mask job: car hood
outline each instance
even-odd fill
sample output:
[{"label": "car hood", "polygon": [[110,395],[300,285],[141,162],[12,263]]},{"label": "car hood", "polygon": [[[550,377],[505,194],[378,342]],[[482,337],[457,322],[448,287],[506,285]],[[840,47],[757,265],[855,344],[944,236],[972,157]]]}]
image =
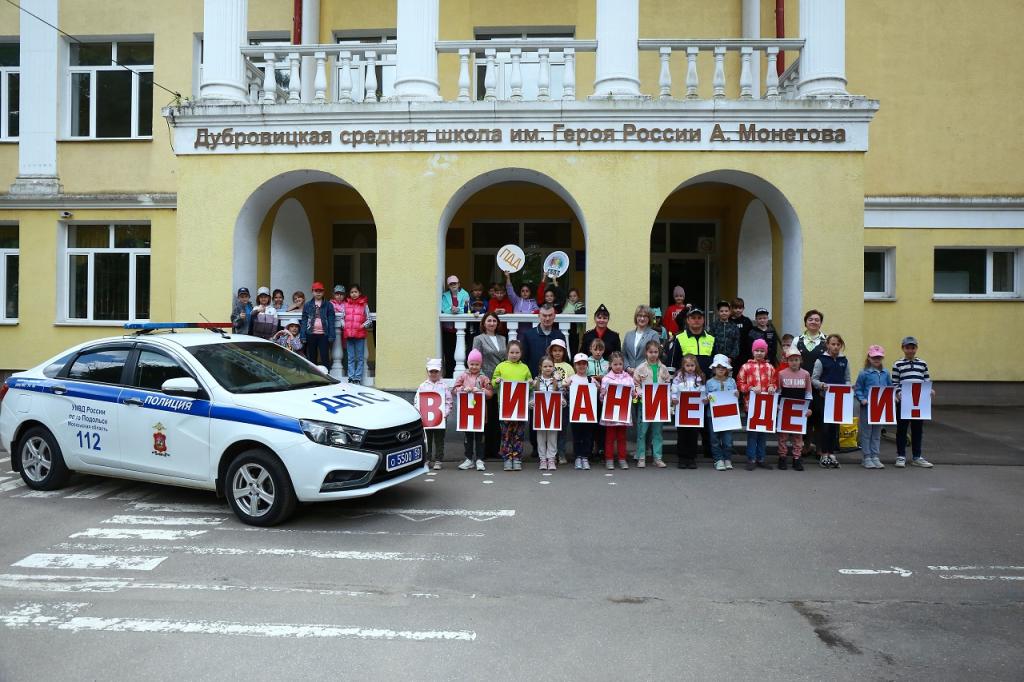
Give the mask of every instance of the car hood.
[{"label": "car hood", "polygon": [[364,386],[342,383],[322,387],[247,395],[233,395],[233,401],[237,406],[299,419],[310,419],[367,429],[389,428],[420,420],[419,412],[409,403],[400,397]]}]

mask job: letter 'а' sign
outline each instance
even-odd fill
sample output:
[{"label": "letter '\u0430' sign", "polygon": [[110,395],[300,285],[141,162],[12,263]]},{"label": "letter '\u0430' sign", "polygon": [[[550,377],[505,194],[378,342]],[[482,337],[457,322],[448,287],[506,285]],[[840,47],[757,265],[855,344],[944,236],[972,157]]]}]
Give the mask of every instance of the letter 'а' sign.
[{"label": "letter '\u0430' sign", "polygon": [[510,381],[500,383],[499,417],[500,421],[528,421],[528,407],[527,403],[528,395],[528,384],[524,382]]},{"label": "letter '\u0430' sign", "polygon": [[496,261],[500,270],[509,273],[514,273],[522,270],[525,264],[525,255],[522,249],[518,246],[514,244],[506,244],[500,248],[496,256]]},{"label": "letter '\u0430' sign", "polygon": [[716,432],[738,430],[742,428],[738,400],[732,391],[716,391],[708,395],[712,420],[712,429]]},{"label": "letter '\u0430' sign", "polygon": [[678,398],[678,403],[675,423],[677,427],[704,427],[704,416],[705,412],[700,391],[680,391]]},{"label": "letter '\u0430' sign", "polygon": [[440,392],[428,391],[418,393],[418,408],[420,413],[422,424],[425,429],[443,429],[447,426],[444,411],[445,398]]},{"label": "letter '\u0430' sign", "polygon": [[562,414],[561,409],[562,393],[557,391],[539,391],[534,393],[534,412],[532,426],[535,431],[560,431],[562,427]]},{"label": "letter '\u0430' sign", "polygon": [[778,414],[777,432],[781,433],[800,434],[805,434],[807,427],[807,415],[808,401],[801,399],[781,398]]},{"label": "letter '\u0430' sign", "polygon": [[896,424],[896,402],[895,397],[896,389],[892,386],[885,387],[875,386],[869,388],[868,403],[868,425],[889,425]]},{"label": "letter '\u0430' sign", "polygon": [[631,386],[615,384],[610,384],[608,388],[603,406],[602,417],[605,421],[627,424],[631,424]]},{"label": "letter '\u0430' sign", "polygon": [[767,433],[774,433],[776,429],[776,418],[778,394],[760,393],[752,393],[749,400],[749,405],[747,430],[752,432]]},{"label": "letter '\u0430' sign", "polygon": [[825,395],[823,421],[829,424],[853,424],[853,388],[849,385],[827,385],[827,390]]},{"label": "letter '\u0430' sign", "polygon": [[671,422],[669,384],[644,384],[642,398],[642,422]]},{"label": "letter '\u0430' sign", "polygon": [[456,394],[457,422],[457,431],[476,432],[484,432],[485,414],[485,403],[481,395],[468,392],[461,392]]},{"label": "letter '\u0430' sign", "polygon": [[932,382],[928,381],[920,382],[905,381],[901,383],[900,417],[905,420],[931,420],[931,398]]},{"label": "letter '\u0430' sign", "polygon": [[576,423],[593,424],[598,422],[597,404],[597,386],[592,383],[586,384],[570,384],[570,423]]}]

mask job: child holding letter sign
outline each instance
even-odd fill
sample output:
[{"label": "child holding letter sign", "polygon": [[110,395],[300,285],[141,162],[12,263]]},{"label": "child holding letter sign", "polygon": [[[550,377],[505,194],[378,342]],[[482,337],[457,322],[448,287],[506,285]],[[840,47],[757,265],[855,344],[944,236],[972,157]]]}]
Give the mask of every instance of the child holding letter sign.
[{"label": "child holding letter sign", "polygon": [[862,453],[862,466],[866,469],[881,469],[885,466],[879,461],[882,425],[870,425],[868,417],[868,400],[871,387],[877,386],[884,387],[891,386],[892,382],[888,372],[883,368],[884,350],[880,345],[871,345],[868,350],[865,366],[858,375],[854,389],[854,394],[860,405],[860,419],[858,427],[859,443]]},{"label": "child holding letter sign", "polygon": [[[562,393],[563,382],[555,376],[555,366],[550,357],[545,356],[540,363],[540,374],[532,381],[533,395],[531,405],[535,411],[534,430],[536,431],[538,456],[540,461],[539,470],[555,470],[558,451],[558,443],[562,430],[542,428],[549,423],[555,423],[542,421],[540,412],[545,409],[544,400],[549,399],[554,399],[557,404],[553,407],[547,406],[556,414],[548,416],[559,417],[563,407],[567,404]],[[556,394],[557,398],[552,398],[550,394]]]},{"label": "child holding letter sign", "polygon": [[441,470],[444,454],[445,419],[452,409],[452,393],[441,377],[442,359],[429,359],[426,364],[427,378],[416,391],[414,402],[424,421],[428,464],[435,470]]},{"label": "child holding letter sign", "polygon": [[[699,393],[699,409],[702,413],[706,402],[705,385],[705,378],[694,355],[688,354],[683,356],[680,369],[673,378],[671,384],[672,403],[677,409],[676,425],[678,469],[697,469],[696,456],[698,434],[703,431],[703,424],[682,425],[691,415],[689,394]],[[705,448],[711,449],[717,461],[719,456],[708,443]],[[715,363],[725,355],[716,356]],[[731,448],[731,435],[726,433],[729,438]],[[724,470],[724,465],[718,470]]]},{"label": "child holding letter sign", "polygon": [[[483,417],[486,412],[485,401],[491,398],[493,394],[490,381],[481,371],[483,359],[482,353],[475,348],[467,355],[467,370],[454,383],[452,388],[460,401],[465,400],[468,408],[473,409],[478,402]],[[478,431],[466,431],[464,435],[465,449],[465,461],[457,467],[461,470],[468,470],[474,467],[479,471],[485,471],[484,456],[484,432],[482,428]],[[466,398],[462,398],[462,394],[466,394]]]},{"label": "child holding letter sign", "polygon": [[[649,340],[645,346],[645,361],[634,369],[634,382],[642,400],[646,400],[644,390],[644,385],[668,385],[671,378],[667,368],[660,360],[661,346],[657,340]],[[647,434],[651,432],[651,449],[654,467],[662,468],[666,466],[662,460],[663,454],[662,422],[649,422],[644,419],[643,406],[640,413],[641,419],[637,429],[637,440],[635,458],[637,468],[645,468]]]},{"label": "child holding letter sign", "polygon": [[[706,382],[705,395],[712,393],[726,391],[738,397],[737,384],[731,376],[731,363],[727,356],[718,353],[713,359],[711,369],[715,374]],[[731,460],[733,452],[733,444],[731,431],[712,431],[710,448],[715,460],[715,468],[719,471],[729,470],[733,468]],[[707,414],[705,420],[711,417]]]},{"label": "child holding letter sign", "polygon": [[773,394],[777,389],[777,379],[775,367],[766,360],[768,345],[764,339],[759,338],[753,341],[751,348],[753,358],[745,363],[741,368],[737,378],[739,389],[745,398],[748,415],[748,424],[746,453],[748,459],[746,470],[751,471],[757,468],[769,469],[765,461],[766,455],[767,433],[749,430],[749,421],[755,418],[756,395],[760,393]]},{"label": "child holding letter sign", "polygon": [[[826,337],[826,352],[815,360],[812,376],[812,385],[824,395],[829,384],[850,385],[850,371],[847,358],[841,354],[846,344],[839,334],[831,334]],[[822,468],[840,468],[840,464],[835,454],[839,450],[838,435],[838,425],[833,423],[822,423],[821,440],[819,447],[819,462]]]},{"label": "child holding letter sign", "polygon": [[[578,470],[590,470],[589,458],[593,449],[595,423],[573,422],[571,426],[575,459],[574,468]],[[585,353],[578,353],[574,358],[575,373],[568,379],[567,383],[570,387],[570,399],[576,391],[577,393],[584,390],[591,391],[589,403],[596,413],[596,392],[591,387],[596,384],[588,374],[589,358]]]},{"label": "child holding letter sign", "polygon": [[[809,373],[801,367],[802,357],[800,350],[794,347],[787,347],[784,352],[788,365],[778,373],[778,378],[781,398],[785,399],[804,400],[810,402],[813,396],[811,377]],[[797,471],[804,471],[802,460],[803,435],[799,434],[780,431],[778,435],[778,470],[787,470],[787,452],[792,451],[792,468]],[[811,411],[807,408],[806,417],[811,416]]]},{"label": "child holding letter sign", "polygon": [[[896,399],[902,401],[902,388],[904,382],[919,382],[930,381],[929,369],[926,362],[917,357],[918,341],[914,336],[907,336],[901,342],[904,357],[895,363],[892,369],[892,380],[897,389]],[[897,455],[895,466],[900,469],[906,467],[906,448],[908,427],[910,432],[912,445],[912,466],[930,468],[934,466],[922,456],[923,421],[918,419],[908,420],[902,418],[901,410],[897,410]],[[930,393],[934,397],[934,390]]]},{"label": "child holding letter sign", "polygon": [[[522,469],[523,440],[525,435],[526,421],[502,420],[500,424],[501,435],[499,453],[503,460],[503,471],[518,471]],[[528,367],[521,361],[522,347],[519,341],[513,340],[508,343],[507,360],[499,363],[495,369],[492,379],[493,384],[499,391],[499,411],[501,400],[500,392],[502,382],[529,382],[532,378]]]},{"label": "child holding letter sign", "polygon": [[[625,370],[623,353],[616,351],[609,355],[610,370],[602,379],[600,393],[603,405],[601,424],[605,430],[605,460],[607,469],[613,469],[617,449],[620,469],[628,469],[626,437],[630,418],[631,399],[636,396],[633,378]],[[627,387],[625,389],[612,387]]]}]

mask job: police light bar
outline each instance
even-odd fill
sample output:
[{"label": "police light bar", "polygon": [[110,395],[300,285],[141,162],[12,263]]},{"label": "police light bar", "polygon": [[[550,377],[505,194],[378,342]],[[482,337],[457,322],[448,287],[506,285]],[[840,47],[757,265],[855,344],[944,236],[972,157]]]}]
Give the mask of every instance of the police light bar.
[{"label": "police light bar", "polygon": [[232,322],[148,322],[144,323],[124,323],[124,329],[143,330],[176,329],[196,328],[201,329],[213,329],[232,328]]}]

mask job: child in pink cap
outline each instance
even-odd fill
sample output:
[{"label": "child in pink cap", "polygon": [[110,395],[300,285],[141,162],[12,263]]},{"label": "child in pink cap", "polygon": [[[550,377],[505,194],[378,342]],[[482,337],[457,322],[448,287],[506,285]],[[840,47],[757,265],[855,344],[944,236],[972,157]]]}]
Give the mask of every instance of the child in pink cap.
[{"label": "child in pink cap", "polygon": [[[468,393],[473,394],[471,400],[485,400],[493,397],[493,391],[490,380],[481,373],[483,358],[482,353],[475,348],[467,355],[467,370],[454,381],[452,389],[454,393]],[[468,470],[474,467],[479,471],[485,471],[484,456],[484,431],[474,432],[468,431],[464,433],[465,453],[465,461],[457,467],[461,470]]]},{"label": "child in pink cap", "polygon": [[868,350],[864,368],[860,371],[854,386],[854,395],[860,404],[860,417],[858,425],[858,435],[859,445],[862,451],[862,466],[867,469],[881,469],[885,467],[880,460],[880,442],[883,425],[868,425],[867,405],[871,387],[886,387],[892,385],[891,377],[883,365],[885,350],[880,345],[871,345]]},{"label": "child in pink cap", "polygon": [[[750,410],[751,394],[760,392],[773,393],[778,390],[777,372],[774,366],[766,360],[768,345],[764,339],[756,339],[752,345],[753,357],[742,366],[737,376],[737,385],[744,399],[747,410]],[[767,434],[748,431],[746,452],[748,460],[746,468],[749,472],[756,468],[769,469],[765,461],[766,457]]]}]

